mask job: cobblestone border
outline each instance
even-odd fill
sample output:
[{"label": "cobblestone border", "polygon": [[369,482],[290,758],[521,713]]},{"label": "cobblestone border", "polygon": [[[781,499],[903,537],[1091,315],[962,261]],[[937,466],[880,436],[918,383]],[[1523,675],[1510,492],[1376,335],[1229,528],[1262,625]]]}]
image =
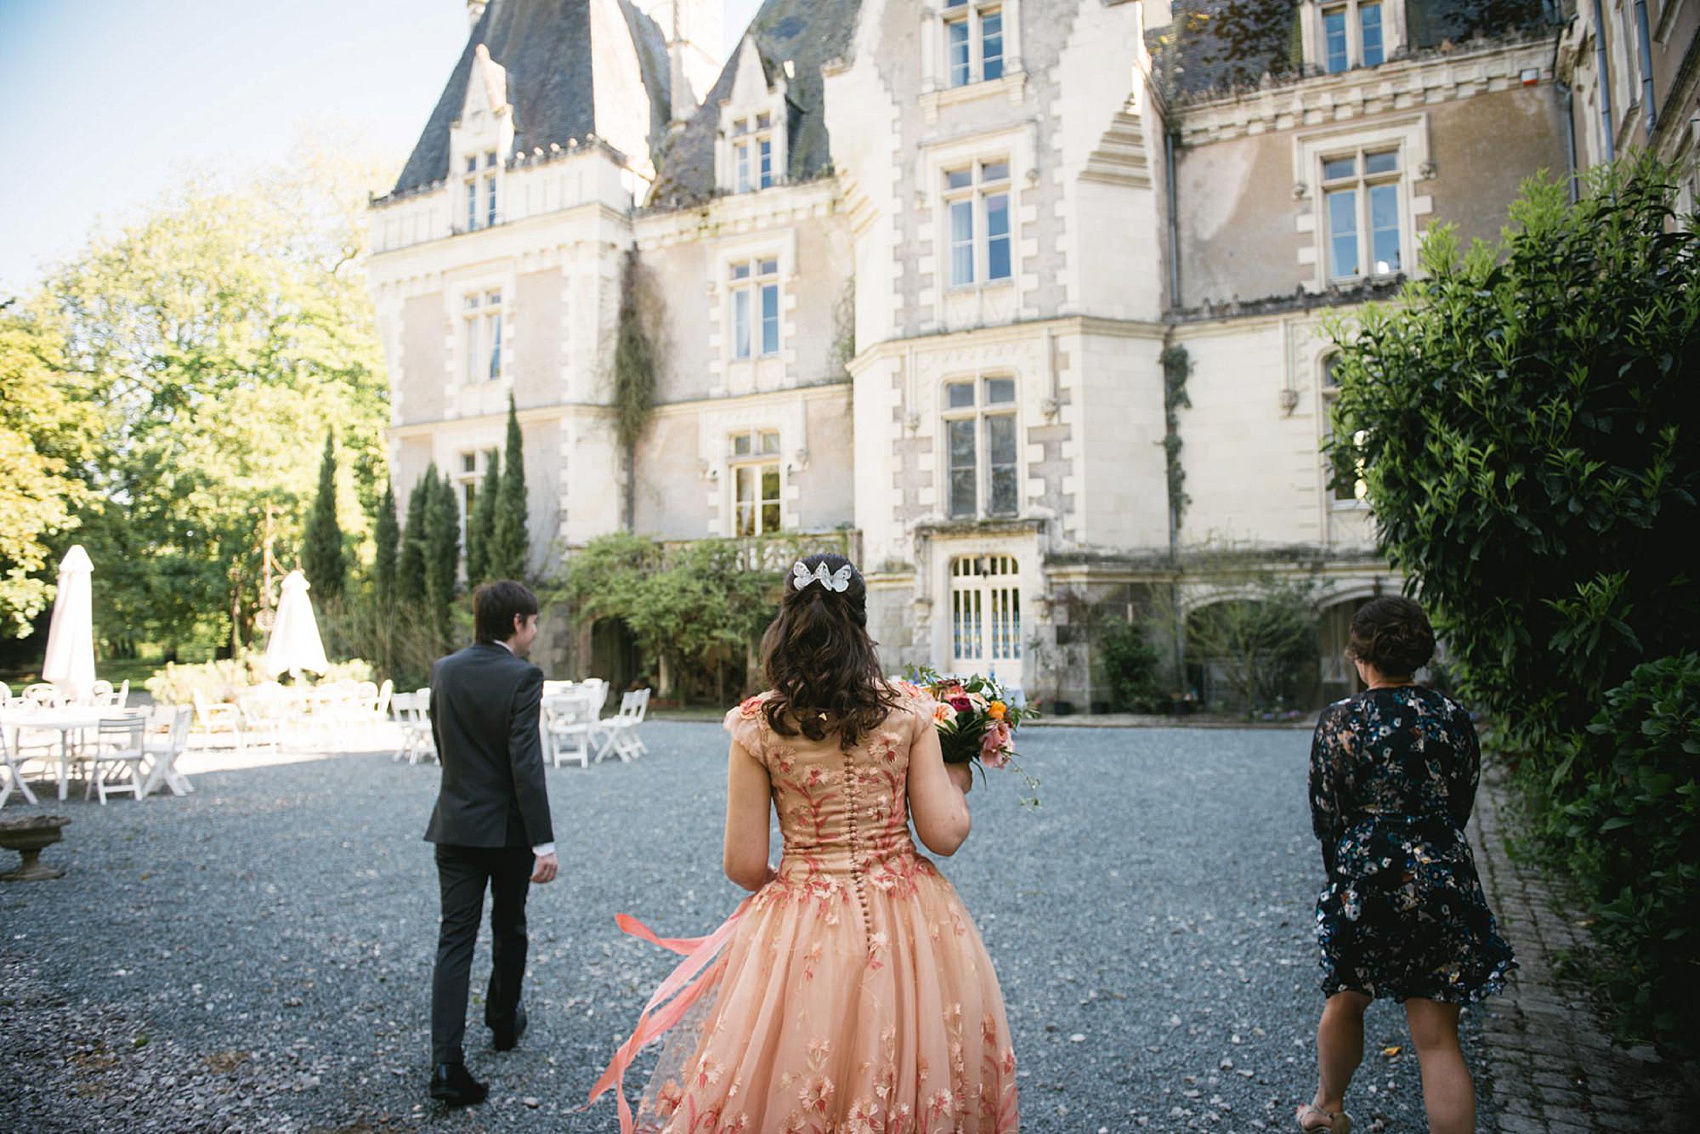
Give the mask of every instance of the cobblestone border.
[{"label": "cobblestone border", "polygon": [[1563,952],[1590,948],[1592,940],[1555,885],[1530,863],[1515,860],[1507,851],[1507,833],[1502,821],[1506,789],[1496,769],[1485,767],[1470,834],[1482,881],[1502,932],[1513,945],[1520,965],[1502,995],[1489,999],[1480,1011],[1487,1082],[1498,1113],[1498,1134],[1587,1134],[1594,1131],[1631,1131],[1688,1134],[1700,1127],[1695,1069],[1666,1062],[1648,1045],[1626,1049],[1611,1042],[1609,1030],[1591,1005],[1586,988],[1558,976],[1554,969]]}]

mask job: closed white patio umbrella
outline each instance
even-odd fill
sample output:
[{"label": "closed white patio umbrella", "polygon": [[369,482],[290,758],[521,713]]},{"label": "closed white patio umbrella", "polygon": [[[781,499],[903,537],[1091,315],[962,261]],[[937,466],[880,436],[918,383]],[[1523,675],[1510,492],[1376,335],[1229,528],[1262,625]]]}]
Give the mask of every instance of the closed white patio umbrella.
[{"label": "closed white patio umbrella", "polygon": [[73,545],[61,561],[42,677],[61,689],[70,701],[82,702],[90,694],[95,678],[92,614],[92,562],[82,545]]},{"label": "closed white patio umbrella", "polygon": [[308,592],[309,584],[301,570],[297,569],[288,574],[282,584],[282,593],[273,627],[263,659],[264,666],[274,677],[285,672],[297,673],[303,669],[323,674],[329,667]]}]

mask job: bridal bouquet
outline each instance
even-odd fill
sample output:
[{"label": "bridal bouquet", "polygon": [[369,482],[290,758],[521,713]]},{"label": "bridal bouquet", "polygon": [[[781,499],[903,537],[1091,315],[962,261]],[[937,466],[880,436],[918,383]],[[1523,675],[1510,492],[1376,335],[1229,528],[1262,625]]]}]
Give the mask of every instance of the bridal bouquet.
[{"label": "bridal bouquet", "polygon": [[1036,710],[1021,708],[1012,703],[996,679],[975,674],[964,677],[944,677],[927,668],[911,669],[908,679],[899,683],[908,693],[933,699],[934,722],[945,760],[950,763],[971,763],[981,767],[1009,768],[1023,777],[1032,796],[1023,799],[1023,805],[1038,807],[1036,791],[1040,783],[1017,764],[1013,736],[1021,721],[1038,715]]}]

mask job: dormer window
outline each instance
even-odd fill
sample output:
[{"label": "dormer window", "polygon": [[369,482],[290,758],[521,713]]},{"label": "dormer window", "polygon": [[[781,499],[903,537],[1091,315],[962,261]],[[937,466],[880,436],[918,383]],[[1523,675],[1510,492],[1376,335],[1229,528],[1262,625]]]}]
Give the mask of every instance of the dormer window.
[{"label": "dormer window", "polygon": [[496,223],[498,212],[497,155],[493,150],[485,153],[484,164],[485,168],[486,224],[492,226]]},{"label": "dormer window", "polygon": [[466,156],[464,162],[463,190],[465,205],[465,228],[468,232],[495,225],[498,218],[499,191],[498,187],[499,155],[494,150]]},{"label": "dormer window", "polygon": [[734,120],[732,127],[733,142],[734,190],[739,193],[769,188],[774,182],[774,147],[771,114],[762,113]]},{"label": "dormer window", "polygon": [[1306,57],[1317,70],[1330,74],[1344,72],[1356,67],[1373,67],[1382,64],[1397,48],[1402,39],[1401,31],[1403,15],[1401,0],[1309,0],[1305,23]]},{"label": "dormer window", "polygon": [[999,80],[1004,76],[1004,13],[1002,0],[991,2],[972,0],[945,0],[943,18],[947,84],[951,87],[959,87],[978,82]]}]

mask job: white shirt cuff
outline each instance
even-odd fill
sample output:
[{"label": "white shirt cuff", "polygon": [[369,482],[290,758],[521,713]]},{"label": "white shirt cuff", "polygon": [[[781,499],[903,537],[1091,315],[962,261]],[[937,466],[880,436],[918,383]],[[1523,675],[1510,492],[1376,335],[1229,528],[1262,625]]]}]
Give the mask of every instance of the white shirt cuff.
[{"label": "white shirt cuff", "polygon": [[551,842],[532,847],[534,855],[540,857],[552,855],[556,853],[555,843]]}]

